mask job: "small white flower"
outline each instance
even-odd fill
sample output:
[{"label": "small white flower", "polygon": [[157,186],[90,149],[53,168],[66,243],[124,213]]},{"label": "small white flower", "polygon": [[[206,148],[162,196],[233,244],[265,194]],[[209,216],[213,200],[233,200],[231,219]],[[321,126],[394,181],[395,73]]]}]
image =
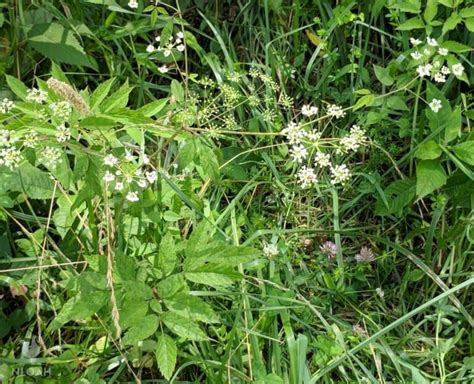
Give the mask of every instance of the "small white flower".
[{"label": "small white flower", "polygon": [[10,131],[5,129],[1,129],[0,132],[0,147],[10,146],[11,144],[11,140]]},{"label": "small white flower", "polygon": [[270,258],[277,256],[278,256],[279,252],[278,248],[276,244],[265,244],[262,251],[265,257]]},{"label": "small white flower", "polygon": [[123,182],[117,182],[115,185],[115,190],[118,191],[122,191],[124,189],[124,185]]},{"label": "small white flower", "polygon": [[427,37],[427,41],[428,45],[434,47],[438,46],[438,41],[437,43],[436,39],[429,37]]},{"label": "small white flower", "polygon": [[128,7],[133,8],[131,9],[136,9],[138,8],[138,4],[137,0],[130,0],[128,3]]},{"label": "small white flower", "polygon": [[176,35],[178,39],[183,39],[184,37],[184,36],[183,32],[179,31]]},{"label": "small white flower", "polygon": [[434,78],[435,82],[439,83],[443,83],[446,82],[446,76],[444,75],[440,72],[439,72],[435,74]]},{"label": "small white flower", "polygon": [[29,89],[27,92],[26,100],[35,102],[41,104],[47,101],[47,93],[44,91],[38,89],[32,88],[34,89]]},{"label": "small white flower", "polygon": [[57,164],[61,162],[61,152],[58,148],[54,147],[49,147],[49,146],[44,148],[41,152],[40,159],[40,161],[48,167],[51,168],[56,168]]},{"label": "small white flower", "polygon": [[5,114],[11,111],[11,109],[13,109],[15,105],[12,101],[6,98],[4,98],[0,103],[0,112]]},{"label": "small white flower", "polygon": [[153,170],[154,171],[145,172],[145,176],[150,184],[152,184],[157,180],[158,176],[157,172]]},{"label": "small white flower", "polygon": [[411,53],[411,57],[415,60],[420,60],[423,56],[420,52],[416,51]]},{"label": "small white flower", "polygon": [[346,114],[346,112],[344,112],[342,107],[334,104],[330,104],[327,109],[327,111],[328,115],[333,117],[338,118],[336,119],[343,118]]},{"label": "small white flower", "polygon": [[160,42],[161,38],[160,36],[156,36],[155,39],[156,42]]},{"label": "small white flower", "polygon": [[315,155],[314,161],[316,166],[323,168],[323,167],[327,167],[331,166],[330,155],[322,152],[317,152]]},{"label": "small white flower", "polygon": [[445,56],[448,55],[449,52],[448,49],[444,48],[439,48],[438,52],[441,56]]},{"label": "small white flower", "polygon": [[437,99],[432,99],[432,100],[429,104],[430,109],[434,112],[436,113],[442,108],[442,104],[441,100]]},{"label": "small white flower", "polygon": [[36,131],[29,131],[25,136],[23,140],[23,145],[28,148],[35,148],[38,143],[38,135]]},{"label": "small white flower", "polygon": [[317,182],[317,178],[315,174],[314,169],[310,167],[303,166],[299,171],[297,175],[298,179],[298,183],[300,184],[302,188],[306,188]]},{"label": "small white flower", "polygon": [[384,298],[385,293],[384,292],[382,288],[378,287],[377,289],[376,287],[376,292],[379,297],[383,300]]},{"label": "small white flower", "polygon": [[330,181],[332,185],[339,184],[343,184],[350,179],[351,176],[350,171],[347,166],[348,165],[342,164],[331,168],[332,179]]},{"label": "small white flower", "polygon": [[146,154],[142,154],[142,160],[143,164],[147,165],[148,164],[150,163],[150,159],[149,158]]},{"label": "small white flower", "polygon": [[169,70],[169,68],[165,65],[163,65],[158,68],[158,69],[160,73],[164,74],[168,72]]},{"label": "small white flower", "polygon": [[433,68],[437,69],[441,68],[441,62],[439,61],[434,61],[433,64]]},{"label": "small white flower", "polygon": [[426,56],[430,56],[432,53],[432,51],[430,49],[426,48],[423,50],[423,54]]},{"label": "small white flower", "polygon": [[62,143],[68,141],[71,137],[71,132],[70,128],[65,126],[65,124],[61,124],[57,129],[56,135],[56,140],[60,143]]},{"label": "small white flower", "polygon": [[146,188],[148,185],[147,181],[144,179],[140,179],[137,183],[137,185],[141,188]]},{"label": "small white flower", "polygon": [[411,39],[410,37],[410,43],[414,46],[416,47],[417,46],[421,44],[422,42],[421,40],[417,39],[412,37]]},{"label": "small white flower", "polygon": [[184,44],[180,44],[176,47],[179,52],[183,52],[185,50],[185,46]]},{"label": "small white flower", "polygon": [[14,147],[8,147],[6,148],[2,148],[0,151],[0,165],[3,165],[13,170],[18,167],[19,163],[21,162],[23,158],[21,152],[17,149]]},{"label": "small white flower", "polygon": [[290,150],[290,154],[294,161],[301,163],[307,156],[307,152],[306,148],[302,145],[301,144],[299,145],[294,145]]},{"label": "small white flower", "polygon": [[113,182],[115,179],[115,175],[110,172],[107,170],[104,175],[103,178],[104,181],[108,183]]},{"label": "small white flower", "polygon": [[451,72],[452,71],[448,68],[450,67],[444,66],[442,66],[440,70],[442,74],[447,75],[449,75]]},{"label": "small white flower", "polygon": [[130,162],[134,160],[133,152],[132,154],[130,151],[126,150],[125,157],[126,161],[129,161]]},{"label": "small white flower", "polygon": [[154,52],[155,48],[154,45],[150,44],[146,47],[146,51],[149,53],[150,53]]},{"label": "small white flower", "polygon": [[118,158],[111,154],[107,154],[109,155],[105,156],[103,161],[105,165],[113,167],[114,166],[116,166],[119,162]]},{"label": "small white flower", "polygon": [[306,136],[306,132],[303,130],[299,124],[292,122],[290,122],[287,127],[282,130],[281,133],[285,135],[287,139],[290,144],[295,144],[300,143],[302,139]]},{"label": "small white flower", "polygon": [[451,68],[452,73],[457,77],[459,77],[463,75],[464,70],[464,66],[460,63],[453,65]]},{"label": "small white flower", "polygon": [[432,66],[431,64],[427,64],[425,65],[419,65],[416,70],[420,77],[430,76],[431,68],[432,70]]},{"label": "small white flower", "polygon": [[318,107],[309,105],[303,105],[301,111],[302,115],[309,117],[316,115],[318,112]]},{"label": "small white flower", "polygon": [[312,130],[311,132],[306,135],[308,140],[314,143],[318,142],[321,139],[322,133],[316,130]]},{"label": "small white flower", "polygon": [[127,200],[131,202],[135,202],[139,201],[138,193],[130,191],[130,192],[127,193],[126,198]]},{"label": "small white flower", "polygon": [[66,101],[62,101],[54,103],[53,103],[49,106],[53,114],[57,117],[61,119],[67,119],[71,113],[72,111],[72,107],[70,103]]}]

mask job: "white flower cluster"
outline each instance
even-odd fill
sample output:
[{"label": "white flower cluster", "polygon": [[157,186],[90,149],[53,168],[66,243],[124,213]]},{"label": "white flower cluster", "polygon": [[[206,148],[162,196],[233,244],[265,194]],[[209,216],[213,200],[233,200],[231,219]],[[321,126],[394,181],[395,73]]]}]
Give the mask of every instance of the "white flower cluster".
[{"label": "white flower cluster", "polygon": [[157,181],[158,175],[156,171],[148,168],[150,161],[147,155],[143,153],[136,155],[127,150],[123,159],[121,160],[112,154],[106,155],[103,160],[104,165],[108,167],[103,177],[104,182],[116,192],[121,192],[127,190],[126,199],[131,202],[135,202],[139,200],[138,189],[144,189]]},{"label": "white flower cluster", "polygon": [[[351,177],[350,169],[345,164],[337,165],[333,165],[329,154],[318,149],[313,156],[314,165],[303,164],[310,156],[310,148],[319,147],[318,143],[320,142],[322,133],[315,130],[306,131],[300,123],[290,122],[281,132],[285,137],[287,142],[291,145],[289,153],[293,161],[302,165],[298,172],[296,176],[298,184],[303,188],[308,188],[318,182],[317,170],[327,169],[330,172],[332,185],[341,184],[345,184]],[[348,135],[340,139],[336,149],[336,153],[346,153],[352,151],[356,151],[367,141],[366,132],[359,125],[353,125]],[[340,118],[346,116],[343,108],[334,104],[330,104],[326,110],[328,117],[333,117]],[[311,117],[315,115],[319,112],[317,107],[309,105],[303,105],[301,112],[302,116]]]},{"label": "white flower cluster", "polygon": [[128,7],[133,9],[137,9],[139,5],[137,1],[138,0],[130,0],[128,3]]},{"label": "white flower cluster", "polygon": [[340,140],[341,151],[344,152],[356,151],[363,143],[367,141],[367,138],[365,134],[365,131],[358,126],[357,125],[353,125],[350,130],[350,134],[344,137]]},{"label": "white flower cluster", "polygon": [[44,91],[38,89],[32,88],[34,89],[29,89],[27,92],[26,100],[29,101],[41,104],[45,103],[47,100],[47,93]]},{"label": "white flower cluster", "polygon": [[178,32],[175,37],[171,36],[167,42],[161,42],[161,36],[157,36],[154,41],[160,44],[157,47],[152,43],[147,46],[146,50],[148,53],[152,53],[156,51],[159,52],[163,52],[164,57],[168,57],[172,55],[173,49],[175,49],[180,52],[183,52],[185,49],[185,45],[183,41],[184,39],[184,35],[182,31]]},{"label": "white flower cluster", "polygon": [[51,110],[54,116],[60,119],[64,120],[68,119],[72,111],[72,107],[70,103],[66,101],[59,101],[61,102],[56,102],[51,104],[49,107]]},{"label": "white flower cluster", "polygon": [[440,47],[436,39],[427,36],[426,43],[428,44],[423,47],[417,48],[424,43],[420,40],[415,38],[410,38],[410,42],[415,49],[410,55],[415,61],[420,61],[424,62],[417,66],[416,71],[419,77],[430,77],[437,83],[445,83],[448,75],[452,74],[459,78],[464,74],[464,66],[460,63],[453,64],[450,66],[445,62],[448,56],[449,52],[448,48]]},{"label": "white flower cluster", "polygon": [[61,157],[62,153],[60,149],[56,147],[47,146],[43,148],[42,149],[40,153],[39,160],[39,161],[47,167],[51,169],[55,169],[62,161]]},{"label": "white flower cluster", "polygon": [[1,128],[0,133],[0,166],[5,166],[11,169],[11,170],[15,169],[23,158],[20,151],[15,147],[16,138],[11,137],[10,131]]},{"label": "white flower cluster", "polygon": [[5,114],[10,112],[14,107],[15,106],[14,102],[8,99],[9,98],[4,98],[4,99],[0,101],[0,113],[1,113]]}]

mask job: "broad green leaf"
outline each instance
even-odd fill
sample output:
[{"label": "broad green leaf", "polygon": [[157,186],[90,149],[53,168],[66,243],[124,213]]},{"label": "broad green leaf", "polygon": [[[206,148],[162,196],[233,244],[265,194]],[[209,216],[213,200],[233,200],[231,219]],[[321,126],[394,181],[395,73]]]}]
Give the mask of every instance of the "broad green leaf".
[{"label": "broad green leaf", "polygon": [[190,237],[187,241],[185,251],[187,257],[192,257],[196,256],[198,252],[206,247],[214,233],[214,229],[209,221],[204,220],[194,226],[194,227]]},{"label": "broad green leaf", "polygon": [[170,380],[175,368],[177,357],[177,347],[174,340],[170,336],[166,335],[161,335],[158,340],[156,352],[155,354],[157,362],[158,367],[160,371],[166,380]]},{"label": "broad green leaf", "polygon": [[440,46],[447,49],[451,52],[460,53],[467,52],[471,50],[471,47],[468,46],[455,41],[444,41],[444,42],[440,44]]},{"label": "broad green leaf", "polygon": [[197,324],[193,321],[183,317],[175,313],[171,312],[168,312],[163,315],[161,319],[164,323],[172,332],[181,337],[191,340],[198,341],[202,341],[207,340],[207,336]]},{"label": "broad green leaf", "polygon": [[115,82],[115,78],[111,78],[104,82],[99,85],[94,91],[91,96],[90,101],[90,106],[93,110],[97,108],[105,99],[109,93],[114,82]]},{"label": "broad green leaf", "polygon": [[438,0],[439,3],[447,7],[452,8],[455,6],[455,1],[457,0]]},{"label": "broad green leaf", "polygon": [[403,98],[399,96],[389,96],[387,99],[387,105],[390,109],[404,111],[408,111],[409,109],[405,102]]},{"label": "broad green leaf", "polygon": [[469,164],[474,166],[474,141],[468,141],[458,144],[452,148],[457,157],[463,161]]},{"label": "broad green leaf", "polygon": [[437,0],[427,0],[423,16],[425,20],[428,24],[434,19],[437,13],[438,8],[437,5]]},{"label": "broad green leaf", "polygon": [[168,277],[159,282],[156,287],[160,298],[164,299],[172,297],[179,292],[188,292],[189,290],[184,278],[181,274],[176,274]]},{"label": "broad green leaf", "polygon": [[474,32],[474,17],[467,19],[464,20],[464,23],[466,27],[470,32]]},{"label": "broad green leaf", "polygon": [[457,105],[451,113],[446,125],[445,134],[445,142],[448,143],[457,138],[461,132],[462,122],[462,114],[460,105]]},{"label": "broad green leaf", "polygon": [[395,80],[394,79],[390,74],[390,72],[389,68],[385,68],[375,65],[374,66],[374,71],[377,78],[381,83],[387,86],[389,86],[393,84]]},{"label": "broad green leaf", "polygon": [[119,89],[107,98],[103,102],[100,107],[100,110],[104,113],[120,108],[124,108],[128,105],[129,95],[133,88],[128,85],[128,79]]},{"label": "broad green leaf", "polygon": [[366,106],[370,106],[373,102],[375,98],[376,97],[372,94],[367,94],[358,99],[353,108],[354,111],[362,108]]},{"label": "broad green leaf", "polygon": [[201,299],[197,297],[184,293],[178,293],[169,299],[164,301],[169,310],[191,320],[200,321],[207,323],[219,323],[219,318],[210,305]]},{"label": "broad green leaf", "polygon": [[414,17],[410,19],[399,25],[398,29],[402,31],[409,31],[415,29],[424,29],[425,25],[423,21],[420,17]]},{"label": "broad green leaf", "polygon": [[8,75],[5,75],[7,83],[12,92],[18,97],[23,100],[26,100],[27,93],[28,89],[25,84],[16,78],[12,76]]},{"label": "broad green leaf", "polygon": [[151,336],[157,331],[159,325],[158,316],[151,314],[153,315],[148,315],[141,319],[140,323],[132,327],[127,331],[122,340],[125,345],[134,345],[141,341],[145,340]]},{"label": "broad green leaf", "polygon": [[173,79],[171,83],[171,93],[178,103],[181,104],[184,102],[184,90],[181,84],[181,83],[176,80]]},{"label": "broad green leaf", "polygon": [[52,197],[54,188],[53,187],[53,182],[47,173],[40,170],[28,163],[23,163],[17,170],[17,172],[5,182],[8,190],[13,191],[24,192],[30,199],[48,199]]},{"label": "broad green leaf", "polygon": [[421,1],[419,0],[406,0],[408,1],[403,1],[399,3],[394,3],[393,7],[403,12],[412,13],[419,13],[420,11],[421,5]]},{"label": "broad green leaf", "polygon": [[166,97],[165,99],[156,100],[150,103],[145,105],[137,110],[139,112],[144,116],[148,117],[152,117],[157,115],[161,112],[164,111],[169,101]]},{"label": "broad green leaf", "polygon": [[28,34],[28,41],[31,46],[45,56],[54,61],[94,68],[83,49],[71,30],[64,27],[60,23],[52,22],[54,23],[35,24]]},{"label": "broad green leaf", "polygon": [[423,160],[418,163],[416,170],[417,181],[416,188],[416,193],[418,198],[421,198],[433,192],[443,186],[447,182],[447,177],[443,167],[438,161],[434,160]]},{"label": "broad green leaf", "polygon": [[464,8],[459,11],[460,16],[463,18],[469,18],[474,17],[474,7],[470,7],[468,8]]},{"label": "broad green leaf", "polygon": [[448,18],[443,25],[442,31],[442,35],[446,34],[449,31],[453,30],[462,20],[462,18],[455,12],[453,12]]},{"label": "broad green leaf", "polygon": [[164,276],[168,275],[174,270],[177,258],[177,253],[173,236],[170,232],[167,232],[165,236],[162,238],[159,249],[158,256],[158,268],[162,271]]},{"label": "broad green leaf", "polygon": [[125,299],[123,303],[119,309],[119,317],[120,325],[122,329],[126,329],[130,327],[134,327],[139,326],[142,320],[148,312],[148,304],[146,301],[138,299],[134,297],[130,297]]},{"label": "broad green leaf", "polygon": [[203,271],[185,272],[185,277],[190,281],[200,284],[207,285],[213,287],[217,289],[222,287],[231,286],[234,282],[240,278],[240,276],[231,275],[230,273],[223,273]]},{"label": "broad green leaf", "polygon": [[418,158],[424,160],[430,160],[438,158],[441,154],[442,150],[438,144],[433,140],[429,140],[429,141],[419,146],[414,155]]},{"label": "broad green leaf", "polygon": [[72,298],[64,304],[57,315],[50,324],[48,328],[49,331],[53,331],[59,328],[64,324],[70,321],[75,321],[86,320],[88,319],[97,312],[106,304],[107,304],[110,298],[110,293],[106,291],[96,291],[92,294],[88,294],[80,293]]}]

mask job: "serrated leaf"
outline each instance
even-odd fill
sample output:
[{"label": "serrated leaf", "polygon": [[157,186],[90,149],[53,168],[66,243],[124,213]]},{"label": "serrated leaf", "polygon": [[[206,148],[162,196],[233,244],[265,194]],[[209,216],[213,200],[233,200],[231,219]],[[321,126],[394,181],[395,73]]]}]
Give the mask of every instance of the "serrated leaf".
[{"label": "serrated leaf", "polygon": [[418,198],[421,198],[433,192],[443,186],[447,182],[447,177],[443,167],[438,161],[434,160],[423,160],[418,163],[416,170],[417,181],[416,188],[416,193]]},{"label": "serrated leaf", "polygon": [[54,61],[94,68],[83,49],[71,30],[64,27],[60,23],[52,22],[54,23],[35,24],[30,30],[28,34],[28,43],[39,52]]},{"label": "serrated leaf", "polygon": [[377,201],[376,208],[376,214],[382,216],[390,214],[396,214],[401,212],[403,208],[407,206],[412,202],[415,197],[416,191],[416,185],[415,181],[408,179],[404,180],[398,180],[389,185],[384,191],[385,196],[388,203],[388,209],[381,200]]},{"label": "serrated leaf", "polygon": [[161,270],[164,276],[168,275],[174,270],[176,262],[177,257],[177,253],[174,239],[171,233],[167,232],[165,236],[162,239],[159,247],[157,267]]},{"label": "serrated leaf", "polygon": [[376,97],[372,94],[367,94],[358,99],[353,108],[354,111],[362,108],[366,106],[370,106],[373,102],[375,98]]},{"label": "serrated leaf", "polygon": [[184,293],[178,293],[171,298],[164,301],[169,310],[191,320],[200,321],[207,323],[219,323],[219,318],[210,305],[201,299],[197,297]]},{"label": "serrated leaf", "polygon": [[156,352],[155,354],[157,362],[158,367],[160,371],[166,380],[170,380],[175,368],[177,357],[177,347],[173,339],[167,335],[161,335],[158,340]]},{"label": "serrated leaf", "polygon": [[424,29],[425,25],[422,19],[418,17],[414,17],[410,19],[399,25],[398,29],[402,31],[409,31],[415,29]]},{"label": "serrated leaf", "polygon": [[469,164],[474,166],[474,141],[468,141],[458,144],[452,148],[457,157],[463,161]]},{"label": "serrated leaf", "polygon": [[159,323],[157,315],[148,315],[141,319],[139,324],[132,327],[128,330],[122,339],[123,343],[127,345],[134,345],[141,341],[145,340],[151,336],[157,331]]},{"label": "serrated leaf", "polygon": [[49,331],[53,331],[59,328],[64,324],[70,321],[86,320],[101,309],[108,301],[110,297],[108,292],[104,291],[96,291],[92,294],[87,294],[81,293],[72,298],[65,303],[57,315],[50,324],[48,328]]},{"label": "serrated leaf", "polygon": [[437,0],[427,0],[423,16],[426,22],[429,23],[434,19],[437,13]]},{"label": "serrated leaf", "polygon": [[124,329],[131,327],[139,326],[142,320],[145,316],[148,311],[148,304],[146,301],[137,299],[136,297],[130,297],[125,299],[122,305],[120,306],[119,311],[120,317],[119,315],[120,326]]},{"label": "serrated leaf", "polygon": [[184,89],[181,84],[181,83],[176,80],[173,79],[171,83],[171,93],[178,103],[182,104],[184,101]]},{"label": "serrated leaf", "polygon": [[96,109],[103,101],[106,98],[110,91],[112,86],[115,81],[115,78],[112,78],[102,83],[95,89],[90,98],[90,105],[91,109]]},{"label": "serrated leaf", "polygon": [[465,18],[464,23],[466,27],[470,32],[474,32],[474,17],[472,18],[466,19]]},{"label": "serrated leaf", "polygon": [[48,174],[39,170],[28,163],[24,163],[17,169],[17,173],[12,175],[6,182],[8,190],[13,191],[24,192],[30,199],[50,199],[53,195],[53,183]]},{"label": "serrated leaf", "polygon": [[440,44],[440,46],[447,49],[451,52],[460,53],[467,52],[471,50],[471,47],[468,46],[455,41],[444,41],[444,42]]},{"label": "serrated leaf", "polygon": [[185,338],[189,340],[199,341],[203,341],[209,339],[206,335],[197,324],[193,321],[185,318],[175,313],[171,312],[168,312],[163,315],[161,319],[170,330],[177,335],[181,337]]},{"label": "serrated leaf", "polygon": [[186,279],[195,283],[200,284],[207,285],[212,287],[218,289],[222,287],[231,286],[236,281],[240,278],[240,275],[231,271],[223,270],[219,271],[217,266],[213,266],[204,268],[191,272],[186,272],[185,275]]},{"label": "serrated leaf", "polygon": [[120,88],[106,99],[101,106],[100,110],[104,113],[120,108],[124,108],[128,105],[129,95],[133,88],[129,86],[128,81],[126,81]]},{"label": "serrated leaf", "polygon": [[416,157],[419,159],[426,160],[432,160],[437,158],[441,155],[442,151],[442,150],[438,144],[433,140],[429,140],[429,141],[419,146],[414,155]]},{"label": "serrated leaf", "polygon": [[442,35],[446,34],[449,31],[453,30],[462,20],[462,18],[455,12],[453,12],[448,18],[443,25],[442,31]]}]

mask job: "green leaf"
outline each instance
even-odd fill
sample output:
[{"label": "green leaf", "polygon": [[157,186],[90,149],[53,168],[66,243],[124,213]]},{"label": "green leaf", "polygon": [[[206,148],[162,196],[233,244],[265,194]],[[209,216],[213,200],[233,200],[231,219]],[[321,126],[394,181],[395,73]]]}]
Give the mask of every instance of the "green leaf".
[{"label": "green leaf", "polygon": [[438,161],[432,160],[423,160],[418,163],[416,171],[417,180],[416,189],[417,198],[421,198],[429,194],[443,186],[447,182],[447,177],[443,167]]},{"label": "green leaf", "polygon": [[24,192],[30,199],[48,199],[52,197],[54,188],[53,187],[53,183],[48,174],[39,170],[28,163],[24,163],[17,169],[17,173],[12,175],[6,182],[8,190],[13,191]]},{"label": "green leaf", "polygon": [[390,109],[404,111],[408,111],[409,109],[403,98],[399,96],[391,96],[387,98],[387,105]]},{"label": "green leaf", "polygon": [[164,110],[169,101],[166,97],[165,99],[156,100],[150,103],[145,105],[139,109],[137,111],[141,113],[143,115],[147,117],[152,117],[158,115],[160,112]]},{"label": "green leaf", "polygon": [[94,91],[91,96],[90,101],[90,105],[91,109],[95,109],[102,103],[109,93],[114,82],[115,82],[115,78],[111,78],[104,82],[99,85]]},{"label": "green leaf", "polygon": [[471,50],[471,47],[468,46],[455,41],[445,41],[439,45],[439,46],[447,49],[451,52],[460,53],[467,52]]},{"label": "green leaf", "polygon": [[420,17],[414,17],[399,25],[398,29],[402,31],[409,31],[415,29],[424,29],[425,25],[423,21]]},{"label": "green leaf", "polygon": [[469,18],[474,17],[474,7],[470,7],[468,8],[464,8],[459,11],[460,16],[463,18]]},{"label": "green leaf", "polygon": [[75,321],[86,320],[101,309],[110,299],[109,293],[105,291],[96,291],[92,294],[88,293],[87,294],[81,293],[75,296],[66,302],[50,324],[48,328],[49,331],[53,331],[59,328],[64,324],[70,321]]},{"label": "green leaf", "polygon": [[474,32],[474,17],[472,18],[466,19],[465,18],[464,23],[466,27],[470,32]]},{"label": "green leaf", "polygon": [[427,2],[423,16],[425,20],[428,24],[434,19],[437,13],[438,8],[437,5],[437,0],[427,0]]},{"label": "green leaf", "polygon": [[200,284],[207,285],[217,289],[231,285],[240,278],[240,275],[226,269],[221,268],[221,271],[218,271],[218,267],[212,268],[209,267],[196,270],[192,272],[186,272],[185,275],[186,279],[195,283]]},{"label": "green leaf", "polygon": [[457,138],[461,132],[462,122],[462,117],[461,106],[457,105],[451,113],[449,118],[446,124],[445,133],[445,142],[448,143]]},{"label": "green leaf", "polygon": [[125,335],[122,340],[124,344],[129,345],[134,345],[141,341],[145,340],[151,336],[157,331],[159,323],[157,315],[150,314],[142,318],[139,324],[130,328]]},{"label": "green leaf", "polygon": [[167,232],[165,236],[162,238],[159,249],[158,256],[158,268],[162,271],[164,276],[168,275],[174,270],[177,258],[177,255],[174,238],[170,232]]},{"label": "green leaf", "polygon": [[362,96],[355,104],[353,108],[354,111],[362,108],[366,106],[370,106],[373,102],[375,98],[376,97],[372,94],[369,94]]},{"label": "green leaf", "polygon": [[158,367],[160,371],[166,380],[170,380],[175,368],[177,357],[177,347],[174,340],[170,336],[166,335],[161,335],[158,340],[156,352],[155,354],[157,362]]},{"label": "green leaf", "polygon": [[447,7],[452,8],[455,6],[454,3],[455,0],[438,0],[439,3]]},{"label": "green leaf", "polygon": [[374,71],[377,78],[381,83],[387,86],[389,86],[393,84],[395,80],[394,79],[390,74],[390,72],[389,68],[385,68],[375,65],[374,66]]},{"label": "green leaf", "polygon": [[458,144],[452,148],[457,157],[463,161],[469,164],[474,166],[474,141],[466,141],[466,142]]},{"label": "green leaf", "polygon": [[201,321],[207,323],[217,323],[220,321],[217,315],[209,304],[197,297],[184,293],[178,293],[171,298],[164,301],[169,310],[193,321]]},{"label": "green leaf", "polygon": [[26,100],[27,93],[28,89],[29,88],[25,86],[23,82],[14,77],[9,75],[5,75],[7,83],[12,92],[22,100]]},{"label": "green leaf", "polygon": [[139,326],[142,320],[145,316],[148,311],[148,304],[146,301],[137,299],[136,297],[127,297],[119,309],[119,317],[120,325],[122,329],[126,329],[130,327],[134,327]]},{"label": "green leaf", "polygon": [[430,160],[438,158],[441,154],[442,150],[438,144],[433,140],[429,140],[429,141],[419,146],[414,155],[418,158],[424,160]]},{"label": "green leaf", "polygon": [[164,299],[172,297],[179,292],[188,292],[189,289],[184,279],[183,275],[179,274],[175,274],[168,277],[164,279],[157,284],[157,290],[160,297]]},{"label": "green leaf", "polygon": [[184,102],[184,90],[181,84],[181,83],[176,80],[173,79],[171,83],[171,93],[178,103],[181,104]]},{"label": "green leaf", "polygon": [[28,41],[31,46],[39,52],[54,61],[94,68],[83,49],[71,30],[64,27],[60,23],[52,22],[54,23],[35,24],[28,33]]},{"label": "green leaf", "polygon": [[104,113],[108,112],[115,109],[121,108],[125,108],[128,103],[130,93],[134,88],[130,87],[127,80],[120,88],[106,99],[101,106],[100,110]]},{"label": "green leaf", "polygon": [[462,20],[462,18],[455,12],[453,12],[448,18],[443,25],[442,31],[442,35],[446,34],[449,31],[454,29]]},{"label": "green leaf", "polygon": [[190,340],[199,341],[203,341],[208,339],[206,335],[197,324],[193,321],[185,318],[175,313],[171,312],[168,312],[163,315],[161,319],[170,330],[174,333],[179,336]]}]

